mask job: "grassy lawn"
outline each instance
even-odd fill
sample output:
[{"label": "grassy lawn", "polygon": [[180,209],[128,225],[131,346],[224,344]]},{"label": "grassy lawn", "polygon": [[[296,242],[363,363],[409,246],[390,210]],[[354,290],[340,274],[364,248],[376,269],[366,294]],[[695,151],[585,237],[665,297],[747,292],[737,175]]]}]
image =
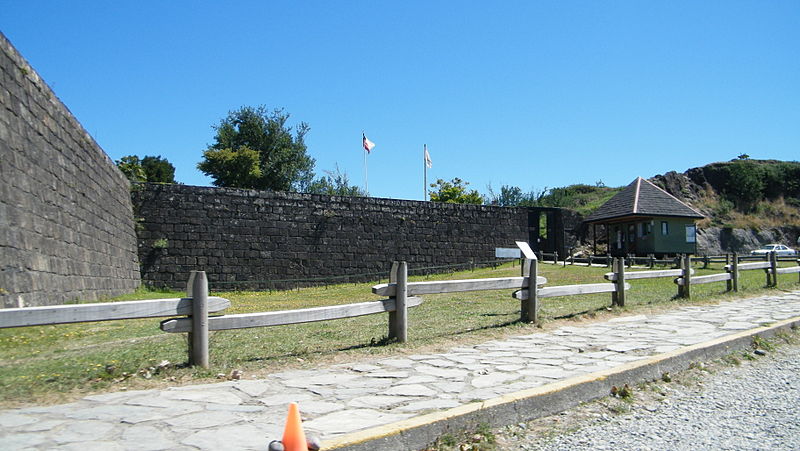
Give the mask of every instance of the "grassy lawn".
[{"label": "grassy lawn", "polygon": [[[133,320],[7,329],[0,330],[0,405],[6,406],[60,402],[93,392],[149,388],[211,381],[235,369],[243,370],[247,379],[290,368],[315,366],[382,355],[443,350],[458,344],[475,343],[506,335],[528,333],[562,324],[566,321],[584,321],[622,313],[655,311],[680,304],[704,303],[800,288],[797,274],[779,276],[779,289],[765,289],[764,270],[742,271],[739,294],[725,293],[725,282],[692,286],[692,301],[675,298],[677,289],[671,278],[642,280],[632,280],[624,309],[610,309],[611,293],[543,299],[541,307],[542,323],[537,325],[519,323],[519,301],[512,299],[510,290],[434,295],[424,296],[425,303],[409,312],[409,344],[387,343],[388,318],[386,314],[300,325],[211,332],[210,349],[211,368],[207,370],[186,367],[187,353],[186,335],[161,333],[158,319]],[[226,314],[292,309],[380,299],[371,293],[371,282],[275,292],[211,292],[233,301]],[[540,274],[548,278],[548,286],[602,282],[607,268],[540,264]],[[519,275],[519,265],[508,264],[497,267],[432,276],[412,276],[410,280],[459,279],[513,276]],[[150,299],[180,297],[181,293],[150,292],[143,290],[114,300]],[[696,268],[696,276],[721,272],[720,264],[707,269]]]}]

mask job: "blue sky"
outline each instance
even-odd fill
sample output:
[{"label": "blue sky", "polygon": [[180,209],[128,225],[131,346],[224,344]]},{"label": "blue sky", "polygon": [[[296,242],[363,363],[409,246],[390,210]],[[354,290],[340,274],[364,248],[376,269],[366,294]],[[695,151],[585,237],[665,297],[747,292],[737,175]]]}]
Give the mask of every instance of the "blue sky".
[{"label": "blue sky", "polygon": [[203,150],[214,140],[212,127],[230,111],[244,105],[282,107],[292,115],[290,122],[306,121],[311,128],[306,141],[319,175],[339,164],[354,184],[363,185],[362,129],[377,145],[368,160],[370,193],[375,197],[423,199],[422,144],[427,144],[433,160],[428,179],[461,177],[484,194],[487,186],[516,185],[527,191],[576,183],[626,185],[634,179],[731,159],[744,152],[753,158],[797,160],[800,149],[800,1],[561,1],[479,2],[475,1],[129,2],[0,1],[0,29],[21,52],[113,160],[129,154],[163,156],[175,165],[178,182],[209,186],[212,180],[195,169]]}]

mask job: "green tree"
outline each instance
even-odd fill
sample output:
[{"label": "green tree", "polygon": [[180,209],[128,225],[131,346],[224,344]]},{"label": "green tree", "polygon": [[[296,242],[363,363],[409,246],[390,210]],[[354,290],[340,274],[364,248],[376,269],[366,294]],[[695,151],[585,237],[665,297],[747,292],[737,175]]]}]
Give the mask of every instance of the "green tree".
[{"label": "green tree", "polygon": [[736,204],[737,209],[744,212],[750,211],[763,197],[765,188],[765,175],[763,169],[751,160],[741,159],[724,166],[727,173],[725,191],[728,198]]},{"label": "green tree", "polygon": [[147,181],[146,174],[141,164],[141,161],[138,156],[133,155],[129,155],[123,157],[115,162],[120,171],[133,183]]},{"label": "green tree", "polygon": [[508,207],[519,206],[535,206],[535,196],[533,192],[525,193],[519,186],[502,185],[498,194],[493,189],[490,184],[487,188],[489,193],[486,200],[487,204],[492,205]]},{"label": "green tree", "polygon": [[312,182],[308,188],[308,192],[314,194],[321,194],[343,196],[355,196],[368,197],[366,191],[359,187],[354,185],[350,185],[349,177],[346,172],[341,172],[337,164],[334,171],[324,171],[326,175]]},{"label": "green tree", "polygon": [[116,165],[131,182],[177,183],[174,178],[175,168],[168,160],[158,156],[146,156],[141,159],[135,155],[127,155],[116,161]]},{"label": "green tree", "polygon": [[433,190],[429,191],[431,201],[435,202],[469,204],[483,204],[484,200],[482,196],[475,190],[466,190],[469,183],[464,181],[459,178],[455,178],[448,182],[442,179],[438,179],[435,183],[429,184]]},{"label": "green tree", "polygon": [[310,127],[302,121],[294,131],[285,124],[290,116],[281,109],[269,111],[264,106],[254,107],[245,106],[231,112],[214,127],[216,131],[215,142],[203,152],[203,160],[197,165],[200,170],[214,179],[213,184],[217,186],[275,190],[282,191],[306,191],[313,180],[315,159],[308,156],[304,138]]},{"label": "green tree", "polygon": [[175,168],[167,159],[163,158],[160,156],[145,156],[142,160],[141,164],[148,182],[169,183],[176,183],[174,176],[175,174]]}]

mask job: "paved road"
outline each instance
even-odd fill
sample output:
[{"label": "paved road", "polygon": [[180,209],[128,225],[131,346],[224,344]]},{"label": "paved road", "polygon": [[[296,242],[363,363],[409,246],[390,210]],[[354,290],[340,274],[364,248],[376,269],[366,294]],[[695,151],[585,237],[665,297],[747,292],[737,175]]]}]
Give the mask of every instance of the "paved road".
[{"label": "paved road", "polygon": [[[796,344],[780,348],[776,355],[762,358],[757,362],[747,363],[740,367],[728,367],[716,368],[716,373],[704,376],[700,382],[688,385],[670,384],[668,398],[634,403],[634,410],[619,417],[604,415],[593,420],[584,420],[579,430],[547,439],[543,438],[541,431],[525,433],[533,428],[507,427],[502,438],[502,449],[547,451],[568,450],[800,450],[800,345]],[[577,415],[606,407],[590,405],[575,409],[567,415]]]},{"label": "paved road", "polygon": [[264,449],[268,441],[281,435],[288,402],[299,401],[306,431],[319,434],[324,441],[348,433],[470,403],[601,370],[784,319],[800,316],[800,290],[779,295],[726,302],[718,305],[682,307],[662,314],[621,317],[578,327],[562,327],[551,332],[518,336],[469,347],[456,347],[444,353],[386,358],[365,363],[338,365],[312,371],[286,371],[258,380],[245,380],[159,390],[122,392],[91,396],[70,404],[0,411],[0,449],[78,449],[82,451],[127,449],[146,450],[175,449]]}]

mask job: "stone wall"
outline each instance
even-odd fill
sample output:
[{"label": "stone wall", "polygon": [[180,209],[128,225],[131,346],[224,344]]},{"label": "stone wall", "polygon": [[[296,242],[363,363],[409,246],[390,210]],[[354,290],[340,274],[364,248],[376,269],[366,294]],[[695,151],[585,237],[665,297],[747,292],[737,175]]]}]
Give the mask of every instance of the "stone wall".
[{"label": "stone wall", "polygon": [[496,247],[515,247],[515,240],[528,240],[528,209],[465,205],[373,198],[345,197],[176,185],[143,184],[133,192],[135,214],[140,222],[138,231],[143,282],[157,286],[184,288],[190,270],[206,270],[213,289],[270,288],[268,281],[377,273],[387,274],[392,260],[405,260],[413,268],[493,260]]},{"label": "stone wall", "polygon": [[128,183],[109,158],[4,36],[0,35],[0,306],[12,307],[60,304],[76,299],[91,300],[133,291],[140,283],[135,232]]}]

